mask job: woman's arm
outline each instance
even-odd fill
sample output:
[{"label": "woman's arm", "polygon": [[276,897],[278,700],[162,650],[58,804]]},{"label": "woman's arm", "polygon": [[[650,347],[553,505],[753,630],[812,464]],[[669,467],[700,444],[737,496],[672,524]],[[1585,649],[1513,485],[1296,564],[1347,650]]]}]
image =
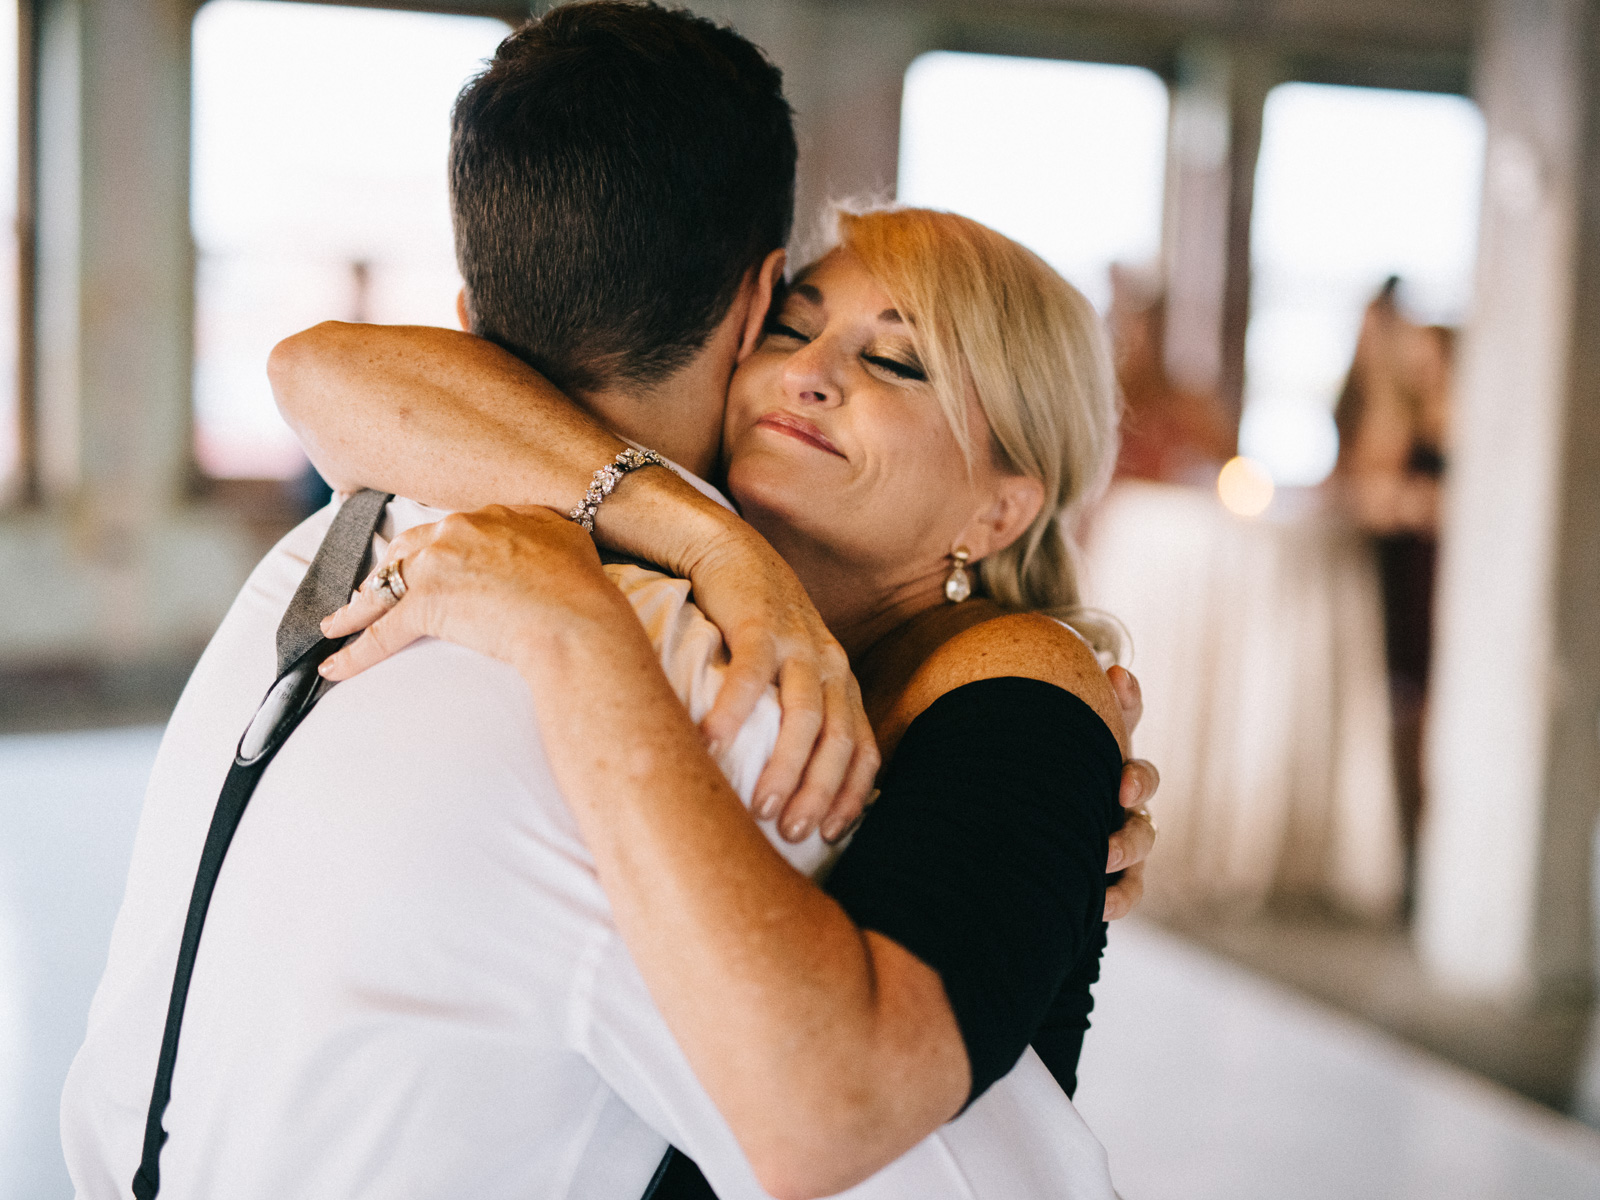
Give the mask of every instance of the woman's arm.
[{"label": "woman's arm", "polygon": [[520,359],[487,341],[459,331],[431,327],[354,324],[329,321],[283,340],[269,356],[268,374],[281,413],[300,439],[314,465],[336,489],[375,487],[447,509],[472,509],[495,503],[571,508],[581,496],[593,471],[627,446]]},{"label": "woman's arm", "polygon": [[[476,509],[490,504],[537,505],[568,512],[582,497],[595,471],[628,446],[521,360],[481,338],[442,328],[326,322],[279,342],[269,358],[268,372],[278,406],[318,470],[337,489],[377,488],[450,510]],[[685,576],[707,547],[738,535],[741,521],[670,472],[648,471],[628,480],[599,510],[596,533],[601,543]]]},{"label": "woman's arm", "polygon": [[[267,366],[280,409],[325,477],[342,491],[369,486],[449,509],[470,509],[490,504],[539,505],[567,512],[583,494],[593,474],[626,446],[529,366],[485,340],[446,329],[325,322],[277,345]],[[635,471],[599,509],[595,534],[600,543],[692,581],[698,606],[723,633],[731,656],[724,686],[701,728],[708,742],[728,745],[769,685],[778,684],[783,713],[778,747],[756,787],[762,816],[783,810],[782,829],[797,842],[818,828],[834,837],[857,817],[876,772],[879,756],[845,657],[787,564],[749,526],[669,470]]]},{"label": "woman's arm", "polygon": [[[829,1195],[857,1182],[897,1157],[957,1112],[969,1093],[968,1067],[959,1031],[937,974],[891,940],[858,929],[840,907],[784,861],[756,827],[718,769],[665,678],[631,607],[604,574],[589,538],[555,515],[490,511],[401,534],[390,553],[402,563],[408,594],[362,638],[391,649],[421,635],[442,637],[503,658],[520,668],[533,694],[546,752],[592,854],[624,940],[689,1062],[737,1137],[763,1187],[781,1198]],[[360,626],[362,610],[352,606],[324,625],[331,637]],[[326,664],[331,677],[345,677],[352,657],[349,648]]]}]

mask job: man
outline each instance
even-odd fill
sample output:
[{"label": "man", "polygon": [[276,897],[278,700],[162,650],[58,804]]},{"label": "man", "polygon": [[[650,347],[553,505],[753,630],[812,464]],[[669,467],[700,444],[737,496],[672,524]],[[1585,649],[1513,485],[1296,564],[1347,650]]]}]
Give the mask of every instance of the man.
[{"label": "man", "polygon": [[[700,1160],[726,1200],[755,1184],[653,1007],[617,936],[587,854],[548,774],[526,688],[510,668],[442,643],[422,643],[329,692],[264,775],[223,867],[193,977],[166,1124],[161,1191],[169,1197],[638,1197],[671,1138]],[[453,202],[469,325],[573,391],[606,426],[706,474],[716,455],[721,403],[739,348],[762,318],[791,222],[794,142],[777,72],[737,35],[680,13],[602,2],[560,8],[511,37],[457,106],[451,160]],[[177,947],[201,842],[236,743],[273,676],[273,631],[332,516],[323,512],[292,533],[257,568],[202,659],[173,717],[154,770],[108,964],[62,1104],[68,1167],[81,1197],[126,1196],[136,1166]],[[706,592],[729,595],[734,661],[710,730],[742,795],[787,797],[802,870],[823,853],[815,828],[844,820],[875,759],[837,674],[841,660],[780,563],[709,498],[689,521],[673,508],[681,543],[668,566],[708,572]],[[655,638],[668,674],[698,718],[709,710],[723,669],[713,629],[684,606],[681,583],[634,566],[617,572]],[[659,468],[628,478],[601,509],[599,531],[617,546],[659,544],[666,498],[690,486]],[[551,447],[586,463],[565,495],[524,499],[569,505],[621,442],[574,417]],[[776,668],[827,715],[784,717],[761,691]],[[386,535],[441,515],[405,499],[391,505]],[[849,754],[811,755],[827,722],[847,735]]]}]

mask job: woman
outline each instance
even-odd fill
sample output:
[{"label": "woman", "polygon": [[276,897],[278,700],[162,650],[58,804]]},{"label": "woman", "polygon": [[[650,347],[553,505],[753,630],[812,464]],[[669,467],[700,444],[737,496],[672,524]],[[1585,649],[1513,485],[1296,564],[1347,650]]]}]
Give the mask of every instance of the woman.
[{"label": "woman", "polygon": [[[779,1196],[831,1194],[867,1178],[971,1106],[1023,1056],[1032,1100],[1011,1113],[1041,1165],[1059,1152],[1063,1116],[1038,1089],[1040,1058],[1069,1091],[1103,943],[1103,873],[1126,739],[1116,697],[1088,642],[1044,612],[1070,612],[1078,601],[1064,530],[1110,474],[1118,413],[1109,357],[1091,306],[1032,254],[981,225],[950,215],[908,209],[841,217],[841,242],[792,286],[732,383],[725,434],[728,486],[746,517],[793,566],[850,659],[885,759],[881,799],[821,889],[787,865],[748,817],[664,678],[648,640],[581,529],[552,512],[497,510],[403,534],[390,549],[409,591],[380,621],[387,650],[431,633],[518,665],[532,689],[549,760],[582,828],[624,937],[660,1009],[766,1191]],[[370,593],[324,624],[330,636],[352,632],[383,612]],[[373,445],[368,462],[340,473],[406,491]],[[1033,1174],[1044,1195],[1084,1173],[1059,1163]],[[358,658],[347,647],[324,670],[342,679]]]}]

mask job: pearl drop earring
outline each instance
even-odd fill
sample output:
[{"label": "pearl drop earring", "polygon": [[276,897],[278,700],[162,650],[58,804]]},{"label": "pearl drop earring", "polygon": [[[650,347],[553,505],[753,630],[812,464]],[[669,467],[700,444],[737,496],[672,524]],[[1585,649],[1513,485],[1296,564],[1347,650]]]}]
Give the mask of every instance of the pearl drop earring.
[{"label": "pearl drop earring", "polygon": [[970,557],[970,553],[965,546],[957,546],[950,556],[954,563],[945,581],[944,590],[947,601],[951,603],[959,603],[970,597],[972,590],[970,578],[966,570],[966,565]]}]

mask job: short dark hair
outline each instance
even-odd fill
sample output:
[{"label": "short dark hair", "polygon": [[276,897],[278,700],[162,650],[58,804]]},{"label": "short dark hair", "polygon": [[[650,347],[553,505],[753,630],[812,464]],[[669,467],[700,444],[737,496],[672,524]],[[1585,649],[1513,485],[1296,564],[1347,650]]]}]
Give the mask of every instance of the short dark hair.
[{"label": "short dark hair", "polygon": [[681,10],[623,0],[585,0],[554,8],[506,37],[484,72],[467,84],[454,106],[449,179],[457,254],[474,331],[511,351],[565,389],[581,392],[623,380],[649,385],[686,363],[725,315],[747,270],[787,241],[792,224],[796,143],[780,72],[757,47],[733,31]]}]

